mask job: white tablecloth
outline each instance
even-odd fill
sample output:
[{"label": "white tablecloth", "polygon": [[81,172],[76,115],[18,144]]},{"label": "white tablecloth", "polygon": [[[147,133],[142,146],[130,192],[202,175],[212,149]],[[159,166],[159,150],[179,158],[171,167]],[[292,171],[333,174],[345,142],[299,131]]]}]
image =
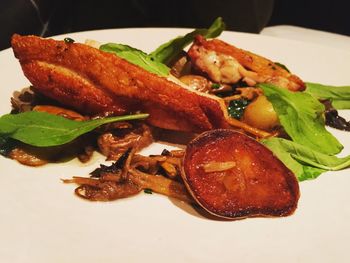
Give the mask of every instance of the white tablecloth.
[{"label": "white tablecloth", "polygon": [[300,27],[294,26],[282,25],[267,27],[262,30],[260,34],[265,35],[301,41],[310,42],[316,44],[330,47],[340,49],[344,49],[344,51],[350,52],[350,37],[338,34]]}]

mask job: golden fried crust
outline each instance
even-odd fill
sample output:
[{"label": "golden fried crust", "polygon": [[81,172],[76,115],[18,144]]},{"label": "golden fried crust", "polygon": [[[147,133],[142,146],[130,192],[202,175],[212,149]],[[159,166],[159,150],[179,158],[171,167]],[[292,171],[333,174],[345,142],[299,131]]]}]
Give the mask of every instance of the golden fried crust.
[{"label": "golden fried crust", "polygon": [[268,83],[276,84],[275,80],[281,77],[288,80],[289,82],[286,87],[292,91],[301,91],[306,88],[304,82],[298,77],[290,73],[270,60],[261,56],[255,54],[251,52],[240,49],[221,40],[215,39],[209,41],[205,40],[202,36],[197,36],[194,43],[190,49],[188,53],[192,60],[196,60],[197,53],[196,50],[199,47],[203,47],[207,50],[214,51],[217,53],[227,55],[232,57],[236,59],[243,67],[247,69],[255,72],[259,74]]},{"label": "golden fried crust", "polygon": [[57,100],[64,105],[67,105],[85,114],[98,114],[104,112],[109,112],[118,115],[128,113],[128,105],[126,100],[124,103],[110,94],[108,94],[91,83],[77,74],[65,68],[57,66],[41,61],[31,61],[29,62],[22,63],[22,68],[24,73],[34,86],[34,89],[48,97]]},{"label": "golden fried crust", "polygon": [[116,56],[82,44],[74,43],[67,43],[50,39],[45,39],[34,36],[25,36],[13,35],[12,40],[12,46],[15,56],[19,59],[24,73],[38,91],[66,105],[74,108],[84,113],[92,113],[113,112],[117,114],[122,114],[126,112],[139,110],[150,113],[148,123],[161,128],[186,131],[198,132],[215,128],[224,128],[230,127],[225,118],[223,101],[214,97],[203,96],[149,72]]}]

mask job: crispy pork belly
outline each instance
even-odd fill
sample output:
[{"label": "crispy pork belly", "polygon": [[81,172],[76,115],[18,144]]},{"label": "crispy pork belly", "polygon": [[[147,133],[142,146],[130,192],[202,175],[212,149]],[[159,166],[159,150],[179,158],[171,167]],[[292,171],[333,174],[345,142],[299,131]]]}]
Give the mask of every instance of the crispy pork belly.
[{"label": "crispy pork belly", "polygon": [[98,114],[109,112],[118,115],[129,112],[142,111],[151,114],[147,121],[152,125],[166,129],[199,132],[216,128],[228,128],[227,115],[225,104],[221,99],[186,88],[149,72],[114,55],[83,44],[64,42],[32,36],[13,35],[12,40],[12,46],[15,55],[19,60],[25,75],[33,85],[37,91],[67,106],[86,114]]},{"label": "crispy pork belly", "polygon": [[265,58],[248,51],[243,50],[217,39],[215,39],[208,41],[201,36],[197,36],[194,43],[191,47],[188,53],[194,66],[199,70],[206,74],[213,81],[221,83],[235,83],[242,79],[249,83],[263,83],[263,82],[277,85],[288,89],[292,91],[301,91],[305,89],[305,84],[300,78],[292,74],[285,69],[273,62]]}]

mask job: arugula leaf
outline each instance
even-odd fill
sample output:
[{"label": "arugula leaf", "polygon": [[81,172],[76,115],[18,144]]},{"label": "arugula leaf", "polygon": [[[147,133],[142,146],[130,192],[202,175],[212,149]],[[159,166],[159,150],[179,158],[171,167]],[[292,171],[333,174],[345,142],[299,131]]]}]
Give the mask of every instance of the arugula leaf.
[{"label": "arugula leaf", "polygon": [[299,177],[298,178],[299,181],[311,180],[315,179],[321,175],[322,173],[326,172],[325,170],[318,168],[310,166],[304,165],[302,165],[304,173]]},{"label": "arugula leaf", "polygon": [[259,84],[259,86],[264,92],[264,94],[272,104],[278,116],[280,122],[284,129],[294,142],[307,146],[314,150],[330,155],[338,153],[344,148],[337,139],[329,132],[325,129],[324,110],[324,106],[316,99],[309,94],[302,92],[292,92],[288,90],[268,84]]},{"label": "arugula leaf", "polygon": [[225,24],[222,18],[218,17],[208,29],[197,29],[189,33],[184,36],[180,36],[165,43],[158,47],[157,49],[150,53],[150,56],[154,58],[155,60],[163,63],[168,65],[172,61],[181,53],[183,49],[193,41],[196,35],[201,35],[207,38],[214,38],[220,35],[225,28]]},{"label": "arugula leaf", "polygon": [[124,52],[119,52],[117,55],[122,58],[125,59],[130,62],[141,67],[150,72],[161,76],[165,76],[165,77],[169,75],[170,69],[165,64],[158,62],[154,60],[149,56],[148,55],[144,55],[141,53],[134,52],[130,51],[122,51]]},{"label": "arugula leaf", "polygon": [[261,141],[267,147],[296,175],[299,181],[314,179],[324,172],[329,171],[341,170],[350,166],[350,155],[346,157],[340,158],[334,156],[330,156],[313,150],[303,145],[281,138],[269,138]]},{"label": "arugula leaf", "polygon": [[166,64],[174,58],[179,54],[180,54],[184,47],[191,43],[196,35],[200,34],[208,38],[212,38],[217,36],[221,34],[225,27],[225,25],[221,17],[218,17],[214,22],[209,29],[197,29],[186,35],[178,37],[164,44],[159,47],[149,55],[141,50],[134,48],[130,46],[116,43],[109,43],[101,45],[99,49],[106,52],[112,53],[126,60],[131,63],[141,67],[146,70],[152,73],[156,74],[160,76],[169,76],[170,68]]},{"label": "arugula leaf", "polygon": [[217,17],[214,21],[212,25],[208,28],[206,33],[203,36],[206,38],[214,38],[218,36],[225,30],[226,26],[222,18],[223,17]]},{"label": "arugula leaf", "polygon": [[99,49],[103,51],[117,54],[117,53],[125,51],[132,51],[142,53],[145,55],[147,55],[146,53],[141,50],[135,48],[128,45],[116,43],[107,43],[100,46]]},{"label": "arugula leaf", "polygon": [[281,138],[270,138],[266,141],[271,141],[278,144],[280,148],[285,150],[286,152],[290,153],[293,158],[303,163],[322,169],[330,171],[340,170],[346,168],[350,166],[350,155],[346,157],[341,158],[334,156],[332,156],[315,151],[303,145]]},{"label": "arugula leaf", "polygon": [[[292,157],[296,156],[291,154],[290,150],[293,149],[299,145],[281,138],[268,138],[270,139],[265,139],[261,141],[264,145],[270,149],[285,165],[293,172],[300,182],[301,181],[315,179],[321,174],[327,170],[303,164]],[[288,144],[291,142],[292,146]],[[311,151],[313,150],[307,149]]]},{"label": "arugula leaf", "polygon": [[164,64],[155,60],[144,52],[135,48],[126,45],[115,43],[108,43],[100,46],[100,50],[107,52],[112,53],[126,60],[131,63],[141,67],[146,70],[152,73],[156,74],[160,76],[169,76],[170,69]]},{"label": "arugula leaf", "polygon": [[306,82],[306,88],[305,92],[312,95],[313,96],[318,99],[328,99],[332,101],[332,106],[337,109],[350,109],[350,86],[335,86],[325,85],[314,83],[310,83]]},{"label": "arugula leaf", "polygon": [[85,121],[73,121],[60,116],[58,116],[43,112],[31,111],[17,114],[7,114],[0,117],[0,137],[7,138],[12,138],[33,146],[44,147],[60,145],[70,142],[79,136],[92,130],[103,124],[119,121],[142,119],[148,117],[148,114],[139,114],[113,117],[97,119]]}]

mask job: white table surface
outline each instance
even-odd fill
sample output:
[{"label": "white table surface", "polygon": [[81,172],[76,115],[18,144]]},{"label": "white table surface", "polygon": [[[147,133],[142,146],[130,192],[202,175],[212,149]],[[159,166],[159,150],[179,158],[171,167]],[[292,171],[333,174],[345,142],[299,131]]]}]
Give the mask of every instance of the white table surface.
[{"label": "white table surface", "polygon": [[282,38],[307,42],[338,49],[342,49],[347,52],[350,52],[350,37],[348,36],[333,33],[311,29],[294,26],[286,25],[280,25],[276,26],[267,27],[262,30],[260,34],[264,35],[277,37]]}]

